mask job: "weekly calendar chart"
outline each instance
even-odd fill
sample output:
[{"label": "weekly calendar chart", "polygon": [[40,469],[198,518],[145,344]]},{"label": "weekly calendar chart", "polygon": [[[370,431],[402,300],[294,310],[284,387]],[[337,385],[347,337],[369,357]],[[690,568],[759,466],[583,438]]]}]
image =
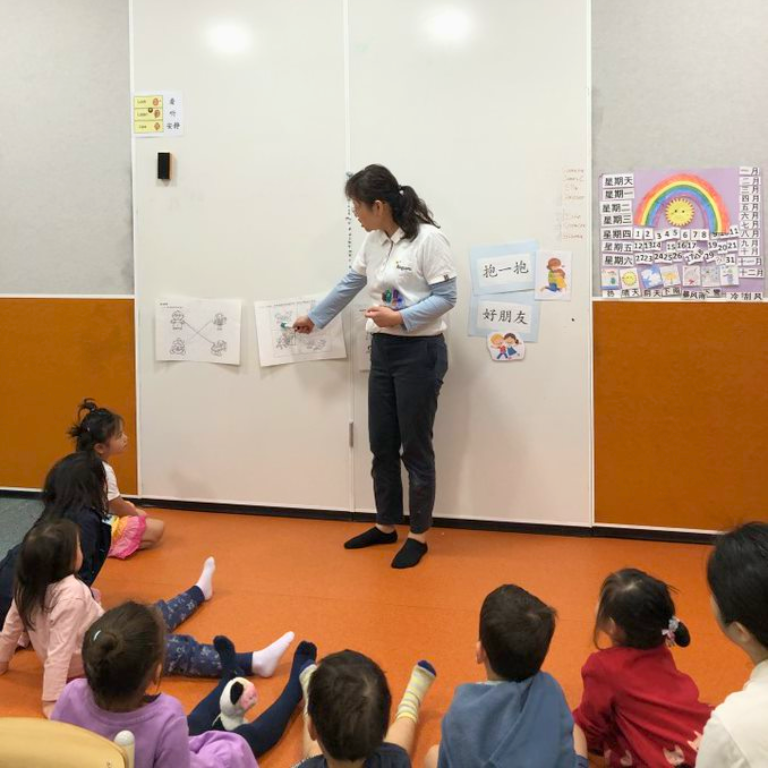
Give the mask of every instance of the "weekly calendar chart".
[{"label": "weekly calendar chart", "polygon": [[599,219],[600,223],[600,276],[602,297],[612,299],[648,299],[663,298],[761,301],[764,296],[765,275],[761,243],[761,173],[758,167],[743,167],[688,171],[660,170],[605,174],[600,177]]}]

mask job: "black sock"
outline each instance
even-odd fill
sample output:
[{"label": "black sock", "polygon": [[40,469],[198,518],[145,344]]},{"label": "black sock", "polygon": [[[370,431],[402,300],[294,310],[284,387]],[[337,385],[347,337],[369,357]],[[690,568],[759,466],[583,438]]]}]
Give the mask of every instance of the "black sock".
[{"label": "black sock", "polygon": [[238,655],[234,645],[228,637],[224,636],[215,636],[213,644],[220,658],[222,667],[222,678],[228,673],[233,677],[240,676],[245,673],[238,661]]},{"label": "black sock", "polygon": [[395,543],[398,537],[396,531],[385,533],[375,526],[364,533],[350,539],[344,545],[345,549],[359,549],[377,545]]},{"label": "black sock", "polygon": [[408,538],[403,546],[392,561],[392,567],[396,569],[403,569],[413,567],[417,565],[428,550],[428,545],[412,538]]}]

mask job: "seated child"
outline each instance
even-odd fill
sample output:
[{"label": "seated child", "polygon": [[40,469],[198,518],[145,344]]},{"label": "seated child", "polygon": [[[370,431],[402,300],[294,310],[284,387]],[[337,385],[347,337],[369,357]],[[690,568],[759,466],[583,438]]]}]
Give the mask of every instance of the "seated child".
[{"label": "seated child", "polygon": [[313,665],[302,671],[301,680],[306,702],[304,744],[305,760],[300,765],[305,768],[410,768],[410,756],[414,744],[419,711],[422,703],[435,678],[435,670],[427,661],[420,661],[414,668],[403,698],[397,710],[394,722],[390,725],[391,696],[385,675],[377,664],[362,654],[349,650],[326,656],[317,667]]},{"label": "seated child", "polygon": [[[84,674],[80,649],[87,628],[105,612],[88,587],[75,576],[82,564],[78,528],[70,519],[36,524],[24,538],[17,562],[15,595],[0,637],[0,674],[5,673],[18,641],[24,631],[28,633],[33,647],[44,664],[43,687],[43,712],[48,716],[69,679]],[[219,655],[212,646],[198,643],[192,636],[169,634],[213,594],[214,559],[209,557],[196,584],[171,600],[157,602],[156,607],[169,633],[165,638],[164,664],[166,673],[218,677],[222,671]],[[273,673],[279,659],[293,639],[293,633],[288,633],[270,647],[254,654],[241,654],[237,661],[246,674],[260,673],[263,677]],[[266,670],[264,661],[270,661]]]},{"label": "seated child", "polygon": [[156,546],[164,536],[164,521],[148,517],[144,511],[122,497],[119,490],[115,472],[109,462],[109,458],[124,453],[129,439],[124,432],[124,422],[122,417],[108,409],[99,407],[92,399],[86,399],[78,406],[78,420],[67,433],[75,440],[77,452],[91,452],[103,462],[107,485],[107,500],[112,519],[112,540],[109,556],[121,559],[127,558],[138,550]]},{"label": "seated child", "polygon": [[768,523],[754,522],[738,528],[718,538],[708,561],[707,575],[716,619],[725,636],[746,654],[754,668],[743,690],[730,695],[716,708],[705,728],[696,763],[697,768],[755,768],[768,764],[768,730],[765,725],[768,708],[768,569]]},{"label": "seated child", "polygon": [[489,594],[481,607],[479,639],[476,649],[477,662],[485,667],[488,682],[458,686],[450,707],[443,720],[441,743],[431,749],[425,762],[426,768],[483,768],[489,766],[507,768],[587,768],[587,759],[577,756],[574,748],[573,721],[562,690],[556,680],[541,670],[555,630],[556,611],[517,585],[503,585]]},{"label": "seated child", "polygon": [[130,730],[136,739],[135,768],[257,768],[256,759],[279,740],[301,700],[300,670],[316,658],[316,648],[310,643],[300,643],[296,651],[288,683],[277,701],[252,723],[243,723],[230,732],[214,729],[219,719],[221,694],[232,678],[241,673],[233,646],[226,638],[218,637],[214,640],[224,674],[222,681],[193,711],[187,720],[179,700],[156,691],[161,681],[165,648],[165,629],[157,611],[147,606],[129,602],[107,612],[90,627],[83,641],[82,654],[86,677],[69,683],[57,703],[52,719],[86,728],[111,740],[122,730]]},{"label": "seated child", "polygon": [[[35,524],[67,519],[78,525],[83,562],[76,576],[89,587],[93,585],[107,557],[111,544],[111,526],[109,526],[106,493],[106,477],[103,463],[91,453],[73,453],[56,462],[47,474],[42,492],[43,510]],[[15,567],[21,547],[20,543],[10,549],[0,563],[0,630],[13,600]]]},{"label": "seated child", "polygon": [[581,704],[574,712],[575,722],[585,735],[589,751],[603,755],[608,767],[643,766],[649,768],[694,765],[698,743],[712,708],[699,701],[699,691],[693,680],[677,669],[669,646],[689,646],[690,638],[687,628],[675,615],[675,606],[666,584],[639,570],[624,569],[608,576],[601,588],[594,633],[595,647],[600,631],[608,635],[612,647],[599,650],[591,655],[582,669],[583,693]]}]

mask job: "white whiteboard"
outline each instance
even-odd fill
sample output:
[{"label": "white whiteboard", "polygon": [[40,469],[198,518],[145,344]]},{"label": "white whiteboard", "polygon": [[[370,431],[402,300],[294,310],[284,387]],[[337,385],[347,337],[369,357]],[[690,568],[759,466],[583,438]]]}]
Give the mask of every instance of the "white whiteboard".
[{"label": "white whiteboard", "polygon": [[[136,272],[139,331],[140,478],[144,496],[299,507],[349,509],[348,366],[346,360],[264,369],[258,365],[252,301],[325,290],[346,267],[343,185],[345,152],[342,8],[335,0],[303,2],[298,25],[297,4],[280,0],[225,0],[221,3],[133,0],[134,91],[181,90],[187,127],[183,138],[135,140]],[[243,299],[243,353],[239,368],[201,363],[156,363],[153,358],[153,301],[165,294]],[[156,179],[156,152],[172,152],[175,177],[169,185]],[[243,53],[221,54],[214,45],[250,45]]]},{"label": "white whiteboard", "polygon": [[[553,231],[565,167],[589,168],[590,146],[588,4],[585,0],[535,0],[456,3],[446,16],[438,3],[390,0],[385,4],[350,3],[352,167],[375,161],[390,166],[403,184],[410,184],[425,198],[450,240],[460,268],[458,307],[450,314],[449,371],[440,397],[436,425],[438,489],[435,516],[472,519],[590,524],[591,520],[590,256],[589,241],[561,245],[574,251],[573,299],[568,303],[544,302],[538,343],[528,345],[526,360],[518,365],[492,364],[483,339],[466,336],[471,286],[468,264],[469,247],[536,238],[542,247],[561,246]],[[374,509],[365,430],[355,452],[355,498],[358,509]],[[367,413],[365,377],[357,375],[355,391],[355,423],[364,429]],[[383,81],[398,85],[385,100],[369,83]],[[459,38],[463,12],[470,31],[464,43]]]},{"label": "white whiteboard", "polygon": [[[323,291],[345,272],[347,261],[342,184],[347,150],[353,169],[381,161],[425,197],[452,243],[459,270],[459,304],[450,316],[450,365],[437,416],[438,517],[575,524],[591,523],[590,262],[588,240],[563,244],[556,237],[556,220],[564,168],[590,168],[588,0],[493,0],[452,4],[453,17],[441,17],[442,4],[396,0],[383,4],[349,0],[346,28],[343,0],[245,2],[226,0],[210,13],[203,4],[134,2],[136,90],[177,89],[184,91],[186,136],[175,141],[143,140],[136,147],[137,281],[140,308],[141,492],[147,496],[368,511],[373,509],[367,436],[366,375],[342,361],[260,370],[256,362],[252,318],[244,318],[245,360],[239,371],[153,363],[151,301],[160,293],[267,299]],[[539,343],[529,345],[524,363],[492,365],[483,339],[467,337],[469,247],[537,237],[543,247],[574,250],[573,301],[543,305]],[[240,21],[254,38],[251,54],[225,59],[210,54],[204,39],[205,26],[221,19]],[[169,189],[153,179],[155,152],[163,148],[178,156],[177,177]],[[349,142],[345,138],[344,33],[348,34]],[[355,449],[350,453],[346,437],[350,413],[355,423]],[[469,23],[470,37],[461,41],[462,21]],[[363,238],[355,224],[354,247]]]}]

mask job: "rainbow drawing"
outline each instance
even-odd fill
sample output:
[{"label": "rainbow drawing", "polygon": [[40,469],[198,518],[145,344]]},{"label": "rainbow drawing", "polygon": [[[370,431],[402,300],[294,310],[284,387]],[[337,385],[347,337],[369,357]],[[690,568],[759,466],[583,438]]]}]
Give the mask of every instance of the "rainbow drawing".
[{"label": "rainbow drawing", "polygon": [[730,221],[728,211],[720,195],[711,184],[700,177],[692,174],[679,174],[667,178],[656,185],[647,193],[636,210],[635,221],[636,226],[654,227],[657,218],[664,205],[676,197],[686,198],[699,208],[707,222],[710,233],[725,233],[729,231]]}]

